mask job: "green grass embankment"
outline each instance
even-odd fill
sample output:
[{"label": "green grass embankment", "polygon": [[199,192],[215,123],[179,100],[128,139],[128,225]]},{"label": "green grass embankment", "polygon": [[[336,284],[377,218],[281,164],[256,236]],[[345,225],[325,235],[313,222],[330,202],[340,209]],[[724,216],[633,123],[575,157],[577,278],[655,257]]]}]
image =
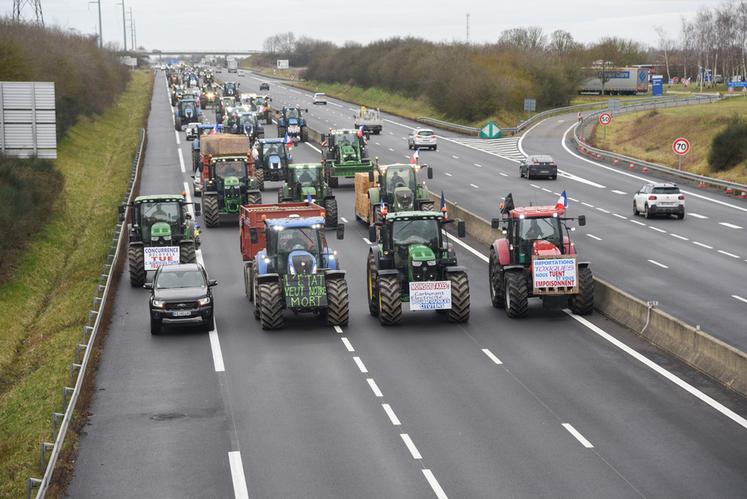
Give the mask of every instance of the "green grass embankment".
[{"label": "green grass embankment", "polygon": [[652,162],[676,168],[678,164],[677,156],[672,152],[672,142],[679,137],[685,137],[691,142],[691,150],[682,163],[683,169],[695,173],[740,183],[747,184],[747,161],[723,172],[714,172],[708,163],[708,157],[713,138],[738,116],[747,116],[747,97],[734,97],[715,103],[618,115],[607,129],[606,138],[600,127],[596,127],[592,140],[597,147]]},{"label": "green grass embankment", "polygon": [[59,144],[57,170],[64,176],[64,185],[56,200],[45,208],[53,211],[48,222],[32,239],[20,259],[14,274],[0,288],[0,405],[0,498],[25,497],[25,479],[38,475],[39,443],[50,438],[50,414],[60,409],[62,387],[69,384],[69,368],[97,286],[99,273],[106,260],[117,215],[117,207],[126,188],[139,135],[138,130],[145,125],[150,105],[152,74],[140,72],[134,74],[125,92],[102,115],[92,118],[82,117]]}]

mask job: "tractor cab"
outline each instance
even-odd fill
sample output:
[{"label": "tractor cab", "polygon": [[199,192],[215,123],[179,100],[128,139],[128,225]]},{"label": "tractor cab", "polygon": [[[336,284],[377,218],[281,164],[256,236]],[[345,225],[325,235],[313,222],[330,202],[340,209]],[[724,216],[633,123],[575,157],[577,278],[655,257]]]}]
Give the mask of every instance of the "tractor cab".
[{"label": "tractor cab", "polygon": [[515,242],[514,249],[518,263],[524,264],[531,261],[532,256],[549,256],[567,253],[570,249],[565,243],[566,239],[563,235],[563,227],[561,218],[563,214],[555,206],[537,206],[511,209],[508,221],[507,238]]},{"label": "tractor cab", "polygon": [[289,166],[288,177],[288,185],[290,192],[297,194],[293,197],[299,200],[304,199],[308,196],[315,198],[322,191],[323,169],[322,164],[300,164]]},{"label": "tractor cab", "polygon": [[242,194],[246,192],[250,174],[246,158],[239,156],[233,157],[228,155],[227,157],[211,158],[207,173],[206,185],[223,194],[219,199],[223,199],[224,207],[219,204],[219,208],[223,208],[230,213],[237,213],[241,202]]},{"label": "tractor cab", "polygon": [[148,245],[172,245],[184,236],[186,207],[182,196],[167,197],[159,196],[141,196],[135,200],[134,204],[132,228],[137,227],[140,239]]},{"label": "tractor cab", "polygon": [[331,263],[325,261],[329,257],[324,250],[327,246],[324,234],[324,217],[297,218],[293,217],[285,219],[269,219],[265,221],[266,225],[265,232],[267,239],[266,255],[270,261],[268,271],[285,275],[316,274],[318,269],[325,267]]},{"label": "tractor cab", "polygon": [[342,163],[354,161],[359,161],[365,157],[365,140],[363,136],[359,137],[355,131],[351,130],[341,130],[334,133],[330,133],[327,140],[330,151],[337,157],[338,161]]},{"label": "tractor cab", "polygon": [[235,82],[224,82],[223,87],[223,95],[228,96],[238,96],[238,90],[239,84]]},{"label": "tractor cab", "polygon": [[414,199],[417,188],[417,181],[414,169],[408,165],[393,165],[386,168],[379,177],[381,180],[383,193],[385,197],[385,202],[391,207],[392,211],[414,210]]},{"label": "tractor cab", "polygon": [[255,159],[258,165],[270,170],[287,169],[287,165],[291,160],[291,156],[288,152],[287,147],[284,141],[280,139],[264,139],[259,141],[253,150],[253,153],[256,153]]}]

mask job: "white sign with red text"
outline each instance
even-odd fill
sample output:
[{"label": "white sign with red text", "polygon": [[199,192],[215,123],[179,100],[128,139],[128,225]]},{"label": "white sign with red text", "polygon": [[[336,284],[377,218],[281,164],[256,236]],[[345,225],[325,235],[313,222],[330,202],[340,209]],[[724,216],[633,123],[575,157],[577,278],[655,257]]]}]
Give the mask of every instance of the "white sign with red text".
[{"label": "white sign with red text", "polygon": [[451,281],[428,281],[426,282],[409,282],[409,302],[411,311],[437,310],[448,309],[452,309],[451,296]]},{"label": "white sign with red text", "polygon": [[144,248],[144,258],[145,270],[148,271],[155,270],[161,266],[180,264],[180,248],[177,246],[153,246]]},{"label": "white sign with red text", "polygon": [[547,290],[551,291],[555,288],[575,288],[577,285],[577,266],[576,259],[572,257],[561,257],[559,258],[538,258],[533,260],[533,285],[535,292],[540,292],[543,290]]}]

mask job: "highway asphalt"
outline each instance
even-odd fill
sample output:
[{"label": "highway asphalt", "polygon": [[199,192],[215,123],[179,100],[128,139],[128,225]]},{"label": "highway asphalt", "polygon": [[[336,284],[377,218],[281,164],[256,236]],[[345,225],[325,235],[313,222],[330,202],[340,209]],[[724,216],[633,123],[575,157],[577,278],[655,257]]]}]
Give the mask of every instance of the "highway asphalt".
[{"label": "highway asphalt", "polygon": [[[511,191],[517,205],[536,204],[554,204],[560,192],[567,191],[570,215],[586,214],[588,225],[576,233],[577,248],[582,257],[591,261],[594,274],[609,281],[641,299],[658,301],[660,308],[747,352],[747,201],[685,185],[687,216],[682,221],[671,218],[646,219],[632,214],[632,195],[646,182],[659,180],[652,176],[591,162],[565,147],[562,139],[576,122],[576,115],[550,118],[524,134],[522,139],[509,138],[492,141],[460,137],[453,133],[437,130],[440,138],[438,151],[420,151],[420,162],[434,166],[435,176],[428,186],[436,192],[444,191],[448,199],[487,219],[498,216],[497,207],[501,198]],[[308,121],[317,130],[353,126],[353,113],[357,106],[331,98],[328,105],[312,105],[310,93],[273,80],[271,91],[274,107],[297,104],[309,108]],[[406,136],[413,128],[425,125],[385,113],[383,135],[371,137],[370,151],[384,163],[405,161],[412,152],[407,150]],[[525,154],[546,153],[555,158],[562,172],[557,181],[520,179],[517,160]],[[257,91],[259,82],[268,79],[248,72],[235,78],[242,83],[242,92]]]},{"label": "highway asphalt", "polygon": [[[216,278],[216,328],[211,334],[176,328],[154,338],[148,331],[147,291],[130,288],[125,273],[118,288],[113,318],[97,375],[97,389],[68,494],[73,497],[250,497],[262,498],[330,497],[742,497],[747,489],[747,401],[724,390],[596,314],[586,321],[536,305],[526,320],[511,320],[489,303],[484,252],[471,241],[457,248],[460,264],[467,267],[471,286],[471,320],[465,325],[448,324],[441,315],[405,312],[402,326],[384,329],[367,312],[364,274],[367,229],[353,220],[353,185],[348,180],[336,191],[341,215],[348,221],[345,241],[329,240],[338,251],[350,285],[351,325],[337,330],[303,316],[289,318],[285,330],[262,332],[243,293],[237,226],[203,229],[202,257],[211,278]],[[163,75],[158,74],[153,98],[141,193],[181,191],[189,180],[189,145],[173,129]],[[303,143],[292,150],[297,162],[316,160],[320,153]],[[270,184],[264,198],[274,201],[276,184]],[[282,92],[274,83],[270,90],[277,103]],[[400,157],[408,153],[398,134]],[[182,173],[178,150],[187,163]]]}]

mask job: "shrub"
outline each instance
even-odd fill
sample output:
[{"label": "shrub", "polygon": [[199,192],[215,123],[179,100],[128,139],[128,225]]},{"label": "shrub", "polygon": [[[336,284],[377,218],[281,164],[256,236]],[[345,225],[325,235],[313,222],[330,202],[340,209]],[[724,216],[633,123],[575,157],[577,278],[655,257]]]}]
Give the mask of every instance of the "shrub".
[{"label": "shrub", "polygon": [[735,116],[731,122],[720,132],[713,139],[708,158],[708,162],[712,171],[717,172],[727,170],[739,164],[747,159],[747,121]]}]

